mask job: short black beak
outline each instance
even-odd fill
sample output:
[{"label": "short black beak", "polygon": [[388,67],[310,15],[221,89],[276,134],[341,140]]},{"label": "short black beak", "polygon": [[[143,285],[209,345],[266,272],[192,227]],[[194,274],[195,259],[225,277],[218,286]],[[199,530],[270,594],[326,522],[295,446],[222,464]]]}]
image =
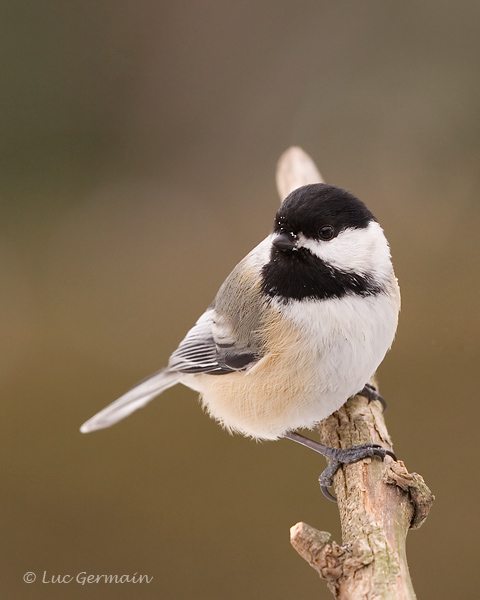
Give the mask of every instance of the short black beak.
[{"label": "short black beak", "polygon": [[293,233],[289,232],[282,232],[275,237],[272,241],[273,246],[282,251],[289,251],[293,250],[296,246],[296,237]]}]

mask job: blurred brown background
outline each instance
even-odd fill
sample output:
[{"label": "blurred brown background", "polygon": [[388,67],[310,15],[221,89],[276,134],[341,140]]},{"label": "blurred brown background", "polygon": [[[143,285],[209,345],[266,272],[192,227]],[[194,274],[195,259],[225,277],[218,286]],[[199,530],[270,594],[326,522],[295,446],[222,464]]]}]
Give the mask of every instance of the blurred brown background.
[{"label": "blurred brown background", "polygon": [[[79,425],[139,380],[165,364],[171,351],[211,300],[230,268],[269,232],[278,203],[274,182],[275,161],[289,145],[298,144],[313,156],[327,181],[351,190],[365,200],[387,232],[404,298],[398,337],[379,374],[382,391],[389,403],[387,421],[397,452],[411,470],[423,474],[438,500],[425,526],[408,537],[409,562],[417,594],[422,599],[478,598],[478,478],[476,464],[478,418],[479,308],[480,4],[464,0],[415,2],[294,0],[199,1],[97,0],[77,2],[4,0],[0,7],[1,81],[0,363],[1,403],[1,595],[8,599],[46,598],[159,599],[330,598],[327,588],[289,546],[289,527],[301,519],[340,538],[336,507],[322,498],[316,480],[325,463],[322,458],[288,441],[260,444],[227,434],[203,414],[192,391],[178,386],[113,429],[82,437]],[[154,577],[151,584],[42,584],[43,571],[51,575],[143,573]],[[35,584],[21,581],[27,570],[38,574]]]}]

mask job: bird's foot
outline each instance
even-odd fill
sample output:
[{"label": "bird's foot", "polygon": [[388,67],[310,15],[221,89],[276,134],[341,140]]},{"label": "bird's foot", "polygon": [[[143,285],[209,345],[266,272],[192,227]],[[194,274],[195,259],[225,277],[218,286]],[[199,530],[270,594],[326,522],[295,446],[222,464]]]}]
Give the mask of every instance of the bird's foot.
[{"label": "bird's foot", "polygon": [[376,401],[376,400],[380,402],[382,406],[382,412],[385,412],[387,405],[385,400],[377,391],[375,387],[371,384],[367,383],[362,390],[356,394],[366,397],[369,402]]},{"label": "bird's foot", "polygon": [[336,498],[331,494],[328,488],[332,487],[333,483],[333,478],[338,469],[344,465],[354,463],[365,458],[377,456],[383,460],[387,455],[396,460],[395,454],[391,451],[384,448],[378,444],[372,443],[366,443],[361,445],[353,446],[344,449],[330,448],[329,464],[319,477],[319,482],[322,492],[327,499],[336,502]]},{"label": "bird's foot", "polygon": [[330,447],[310,439],[294,431],[290,431],[285,434],[286,437],[311,449],[323,455],[329,460],[329,464],[319,477],[319,482],[322,492],[327,499],[336,502],[336,498],[329,492],[328,488],[333,486],[333,478],[338,469],[344,465],[354,463],[365,458],[377,456],[383,460],[387,455],[396,460],[395,454],[391,451],[384,448],[378,444],[372,443],[367,443],[343,449]]}]

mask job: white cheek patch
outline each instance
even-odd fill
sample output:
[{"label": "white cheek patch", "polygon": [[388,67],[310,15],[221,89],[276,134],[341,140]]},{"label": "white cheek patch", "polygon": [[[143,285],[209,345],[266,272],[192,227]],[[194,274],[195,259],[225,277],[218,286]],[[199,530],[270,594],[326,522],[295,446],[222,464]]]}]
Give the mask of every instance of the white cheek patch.
[{"label": "white cheek patch", "polygon": [[272,248],[272,240],[276,237],[275,234],[271,234],[257,245],[242,261],[247,269],[252,269],[259,272],[263,266],[270,260],[270,255]]},{"label": "white cheek patch", "polygon": [[366,228],[349,228],[344,230],[335,238],[329,241],[319,241],[307,238],[301,233],[299,237],[299,245],[304,247],[316,256],[333,267],[343,271],[374,275],[378,279],[387,280],[391,278],[393,271],[388,243],[379,224],[373,220]]}]

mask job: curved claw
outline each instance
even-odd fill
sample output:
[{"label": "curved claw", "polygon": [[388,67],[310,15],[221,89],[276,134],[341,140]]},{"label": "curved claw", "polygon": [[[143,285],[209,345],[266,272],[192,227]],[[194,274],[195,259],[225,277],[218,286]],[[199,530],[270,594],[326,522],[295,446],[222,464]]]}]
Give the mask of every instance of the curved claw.
[{"label": "curved claw", "polygon": [[329,492],[328,488],[333,487],[333,478],[338,469],[342,466],[342,463],[334,459],[328,464],[325,470],[321,473],[318,480],[323,494],[329,501],[337,502],[337,499]]},{"label": "curved claw", "polygon": [[364,387],[358,394],[363,396],[367,398],[369,402],[375,401],[376,400],[380,402],[382,406],[382,412],[384,413],[387,408],[387,404],[384,398],[381,396],[373,385],[367,382]]},{"label": "curved claw", "polygon": [[387,409],[387,404],[384,398],[377,392],[377,395],[376,400],[377,400],[381,403],[382,407],[382,413],[386,413],[385,412]]},{"label": "curved claw", "polygon": [[372,447],[371,447],[373,455],[377,456],[383,459],[384,459],[386,455],[390,456],[393,460],[397,461],[396,455],[391,451],[386,449],[381,446],[377,444],[372,444]]},{"label": "curved claw", "polygon": [[335,503],[337,503],[337,498],[331,494],[326,486],[321,485],[321,490],[324,496],[329,500]]}]

